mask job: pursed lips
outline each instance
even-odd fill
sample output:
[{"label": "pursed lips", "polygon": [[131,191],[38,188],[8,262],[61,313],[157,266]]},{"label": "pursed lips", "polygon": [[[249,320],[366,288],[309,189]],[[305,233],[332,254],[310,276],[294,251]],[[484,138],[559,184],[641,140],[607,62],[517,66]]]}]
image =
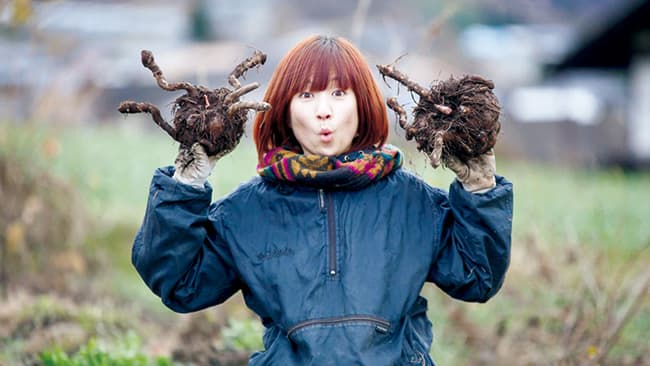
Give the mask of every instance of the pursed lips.
[{"label": "pursed lips", "polygon": [[332,139],[332,134],[333,134],[331,130],[327,128],[321,128],[320,133],[319,132],[321,142],[322,142],[326,143],[331,141]]}]

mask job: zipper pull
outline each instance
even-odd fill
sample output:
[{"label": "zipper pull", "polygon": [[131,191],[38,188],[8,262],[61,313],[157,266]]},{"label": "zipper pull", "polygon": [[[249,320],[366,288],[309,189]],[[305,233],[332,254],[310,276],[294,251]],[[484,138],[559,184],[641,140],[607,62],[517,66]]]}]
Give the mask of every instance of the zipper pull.
[{"label": "zipper pull", "polygon": [[320,210],[322,213],[326,211],[325,198],[324,190],[323,189],[319,189],[319,204]]},{"label": "zipper pull", "polygon": [[376,331],[381,334],[387,334],[389,332],[389,328],[383,325],[376,325],[375,328]]}]

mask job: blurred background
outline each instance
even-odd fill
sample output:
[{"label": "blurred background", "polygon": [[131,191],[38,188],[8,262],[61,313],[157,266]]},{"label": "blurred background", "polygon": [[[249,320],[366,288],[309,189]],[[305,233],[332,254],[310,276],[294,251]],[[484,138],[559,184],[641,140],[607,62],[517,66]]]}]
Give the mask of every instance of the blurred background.
[{"label": "blurred background", "polygon": [[[454,76],[476,73],[494,81],[502,109],[502,129],[497,146],[498,172],[515,183],[515,205],[512,264],[502,291],[486,305],[455,302],[431,285],[424,286],[435,336],[431,354],[440,365],[650,365],[650,301],[647,296],[650,278],[650,161],[650,0],[563,0],[514,1],[496,0],[366,0],[322,2],[309,0],[79,1],[0,0],[0,365],[89,364],[92,357],[117,365],[181,364],[244,365],[251,352],[262,350],[262,327],[238,295],[219,307],[187,315],[172,314],[144,285],[130,265],[130,245],[143,216],[151,175],[157,167],[172,164],[178,146],[145,115],[122,116],[116,109],[121,100],[149,101],[158,106],[169,121],[172,101],[182,93],[162,91],[140,61],[140,50],[150,49],[169,82],[186,81],[215,88],[225,86],[232,68],[259,48],[269,56],[265,65],[245,74],[246,82],[259,82],[262,87],[245,98],[260,101],[277,62],[296,42],[311,34],[339,35],[349,39],[363,51],[385,97],[396,96],[409,111],[418,100],[392,80],[383,81],[373,65],[391,63],[424,86]],[[255,151],[249,129],[238,149],[220,161],[210,181],[218,198],[255,174]],[[404,150],[408,167],[433,185],[446,189],[454,176],[444,169],[433,169],[395,123],[389,140]]]}]

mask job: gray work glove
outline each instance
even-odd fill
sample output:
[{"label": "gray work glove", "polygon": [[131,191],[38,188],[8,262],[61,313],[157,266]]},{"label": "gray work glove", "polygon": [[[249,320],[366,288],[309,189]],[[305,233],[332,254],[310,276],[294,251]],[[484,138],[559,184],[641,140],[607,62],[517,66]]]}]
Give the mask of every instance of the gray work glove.
[{"label": "gray work glove", "polygon": [[446,157],[445,165],[455,173],[458,181],[460,182],[465,190],[474,193],[484,193],[496,186],[495,176],[496,170],[496,164],[495,157],[493,149],[482,155],[464,162],[453,156]]},{"label": "gray work glove", "polygon": [[219,156],[208,156],[203,146],[199,143],[195,143],[189,148],[181,145],[175,161],[175,172],[172,179],[184,184],[190,185],[197,188],[203,188],[215,165]]}]

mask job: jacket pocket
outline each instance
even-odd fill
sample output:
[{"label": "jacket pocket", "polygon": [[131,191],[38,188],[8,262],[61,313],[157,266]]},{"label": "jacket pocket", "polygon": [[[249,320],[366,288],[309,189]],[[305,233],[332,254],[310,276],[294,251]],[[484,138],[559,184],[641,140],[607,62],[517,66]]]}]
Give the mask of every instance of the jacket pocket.
[{"label": "jacket pocket", "polygon": [[[292,348],[300,361],[295,364],[306,365],[373,365],[382,364],[377,362],[378,357],[385,358],[380,354],[390,358],[392,353],[399,358],[399,354],[390,352],[392,335],[391,322],[378,317],[366,315],[351,315],[337,317],[313,319],[296,324],[287,330],[287,336]],[[387,361],[386,364],[394,364]]]},{"label": "jacket pocket", "polygon": [[287,330],[287,336],[291,339],[297,333],[310,328],[325,327],[332,327],[346,325],[364,325],[373,327],[376,332],[380,334],[388,334],[391,329],[391,323],[384,319],[378,317],[366,315],[349,315],[351,316],[346,316],[327,318],[313,319],[298,323]]}]

